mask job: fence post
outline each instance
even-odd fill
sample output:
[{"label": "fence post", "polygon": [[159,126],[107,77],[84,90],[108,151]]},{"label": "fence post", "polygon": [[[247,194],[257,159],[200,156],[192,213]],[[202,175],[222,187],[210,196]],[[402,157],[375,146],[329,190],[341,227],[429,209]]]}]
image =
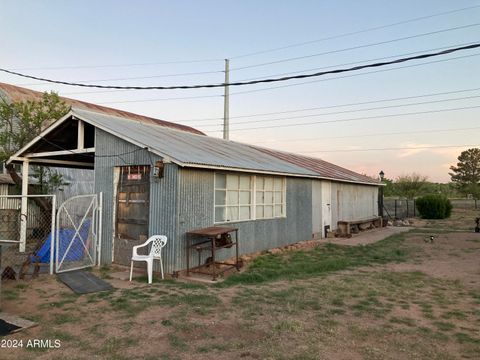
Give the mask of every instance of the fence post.
[{"label": "fence post", "polygon": [[394,211],[395,219],[397,219],[397,201],[395,198],[394,203]]},{"label": "fence post", "polygon": [[51,225],[50,246],[50,275],[53,275],[54,271],[54,250],[56,238],[55,236],[56,234],[55,228],[56,222],[56,195],[53,195],[52,200],[52,210],[51,217],[52,215]]},{"label": "fence post", "polygon": [[413,214],[415,218],[416,216],[416,201],[417,200],[413,199]]},{"label": "fence post", "polygon": [[474,199],[474,204],[476,210],[477,208],[477,199]]},{"label": "fence post", "polygon": [[409,201],[407,198],[406,203],[406,214],[407,212],[406,216],[408,219],[409,215]]}]

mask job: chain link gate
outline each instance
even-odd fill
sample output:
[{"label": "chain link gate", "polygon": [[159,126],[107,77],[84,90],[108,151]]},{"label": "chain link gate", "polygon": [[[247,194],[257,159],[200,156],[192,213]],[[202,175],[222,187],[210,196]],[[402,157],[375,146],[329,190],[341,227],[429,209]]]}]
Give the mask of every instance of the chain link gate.
[{"label": "chain link gate", "polygon": [[59,206],[57,214],[57,225],[55,255],[56,272],[58,273],[80,269],[94,266],[97,261],[97,250],[99,242],[99,235],[101,228],[100,223],[101,216],[99,202],[101,202],[101,195],[94,194],[71,197]]}]

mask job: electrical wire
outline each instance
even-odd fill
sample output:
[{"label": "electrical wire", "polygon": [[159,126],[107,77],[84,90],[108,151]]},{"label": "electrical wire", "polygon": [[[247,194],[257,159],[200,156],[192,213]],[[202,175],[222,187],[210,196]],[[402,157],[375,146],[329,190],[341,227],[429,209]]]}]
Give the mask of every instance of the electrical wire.
[{"label": "electrical wire", "polygon": [[93,88],[114,89],[154,90],[194,89],[203,88],[216,88],[228,86],[241,86],[284,81],[298,79],[323,76],[325,75],[356,71],[368,68],[381,67],[389,65],[445,55],[461,51],[474,49],[480,47],[480,43],[476,43],[467,46],[452,48],[433,53],[427,53],[410,57],[396,59],[391,61],[368,64],[347,68],[325,71],[309,74],[305,74],[276,78],[238,82],[215,84],[187,85],[161,86],[120,86],[108,85],[90,84],[76,83],[54,80],[33,76],[11,71],[1,68],[0,71],[14,75],[53,83],[74,86]]},{"label": "electrical wire", "polygon": [[361,134],[338,136],[321,137],[311,138],[306,138],[290,139],[292,138],[284,139],[267,139],[261,141],[263,142],[283,142],[281,143],[290,142],[305,142],[310,141],[329,140],[336,139],[355,138],[372,137],[383,136],[406,135],[412,134],[435,133],[461,131],[480,130],[480,127],[469,127],[467,128],[458,128],[440,129],[418,130],[414,131],[394,132],[375,133],[365,134]]},{"label": "electrical wire", "polygon": [[361,30],[334,35],[314,40],[287,45],[275,48],[248,53],[230,57],[230,59],[236,59],[253,56],[261,54],[283,50],[287,49],[311,44],[346,37],[363,33],[384,29],[390,27],[401,25],[418,21],[454,13],[463,11],[470,10],[480,7],[480,5],[473,6],[437,13],[429,15],[406,20],[401,21],[384,25],[377,26]]},{"label": "electrical wire", "polygon": [[125,67],[148,66],[162,65],[179,64],[206,63],[219,62],[223,62],[225,59],[200,59],[198,60],[182,60],[161,62],[143,63],[118,64],[100,65],[80,65],[64,66],[42,67],[35,67],[13,68],[9,70],[21,71],[28,70],[53,70],[76,69],[81,69],[104,68]]},{"label": "electrical wire", "polygon": [[[289,124],[281,125],[276,125],[261,127],[256,127],[236,129],[232,129],[229,131],[234,132],[252,130],[256,130],[278,128],[291,127],[304,126],[329,123],[346,122],[365,120],[396,117],[403,116],[417,115],[435,113],[473,109],[480,108],[480,105],[475,106],[452,108],[426,111],[395,114],[391,114],[374,116],[353,118],[332,120],[320,121],[304,123]],[[219,130],[220,131],[210,131],[213,132],[223,132]]]},{"label": "electrical wire", "polygon": [[336,149],[330,150],[308,151],[303,151],[297,152],[302,154],[313,153],[320,153],[351,152],[374,151],[383,151],[406,150],[428,149],[445,148],[449,148],[472,147],[479,147],[480,145],[476,144],[465,144],[461,145],[447,145],[429,146],[407,147],[397,147],[379,148],[357,149]]},{"label": "electrical wire", "polygon": [[426,50],[422,50],[413,52],[398,54],[390,56],[363,60],[332,65],[313,68],[299,70],[297,71],[287,72],[281,73],[271,74],[267,76],[250,78],[245,78],[238,81],[246,81],[259,79],[265,77],[274,77],[300,73],[322,70],[343,66],[351,65],[360,64],[367,62],[371,62],[389,59],[397,57],[402,57],[421,53],[446,49],[453,47],[457,47],[464,46],[471,44],[471,42],[467,43],[457,44],[452,45],[433,48]]},{"label": "electrical wire", "polygon": [[[317,107],[313,107],[289,110],[273,112],[251,114],[234,116],[230,116],[229,119],[244,118],[248,118],[262,116],[281,114],[292,113],[307,111],[327,109],[333,108],[353,106],[370,104],[377,103],[410,99],[427,97],[460,93],[476,91],[480,90],[480,88],[474,88],[470,89],[464,89],[446,92],[431,93],[412,96],[392,98],[382,99],[360,102],[333,105]],[[219,117],[215,118],[184,119],[176,120],[176,122],[198,122],[216,120],[223,120],[223,117]]]},{"label": "electrical wire", "polygon": [[[100,79],[84,80],[80,80],[80,82],[98,82],[119,81],[132,80],[151,79],[155,78],[176,77],[184,76],[199,75],[207,74],[222,73],[225,71],[221,70],[217,70],[215,71],[193,72],[185,73],[165,74],[146,76],[133,77],[115,78]],[[37,86],[44,85],[44,83],[26,83],[22,84],[17,84],[17,86]]]},{"label": "electrical wire", "polygon": [[203,95],[201,96],[194,96],[180,97],[160,98],[150,99],[134,100],[114,101],[100,102],[97,104],[102,105],[110,104],[127,103],[150,102],[163,101],[180,100],[189,99],[193,99],[214,98],[219,98],[224,96],[222,95]]},{"label": "electrical wire", "polygon": [[320,53],[313,54],[294,57],[267,62],[239,67],[235,68],[231,68],[230,71],[235,71],[259,67],[281,63],[288,62],[331,54],[365,48],[375,46],[382,45],[405,40],[437,34],[474,27],[480,25],[480,23],[475,23],[466,25],[455,27],[434,31],[413,35],[379,42],[360,45],[355,46],[351,47],[328,51]]},{"label": "electrical wire", "polygon": [[[270,75],[266,77],[285,76],[283,75],[295,74],[304,72],[320,70],[343,66],[350,65],[358,64],[388,59],[402,56],[406,56],[425,52],[441,50],[446,49],[453,47],[465,46],[472,43],[463,43],[447,46],[445,46],[412,52],[393,55],[394,56],[383,57],[352,62],[344,63],[321,67],[307,69],[291,72]],[[127,92],[132,90],[103,90],[99,91],[95,91],[73,92],[63,92],[62,95],[73,95],[88,94],[111,93],[118,93],[121,91]],[[254,78],[250,78],[239,80],[242,81],[246,81],[260,79],[264,77],[256,77]],[[17,84],[17,86],[26,86],[30,84]],[[225,71],[218,71],[223,73]],[[35,83],[39,86],[41,84]],[[222,119],[221,117],[216,119]]]},{"label": "electrical wire", "polygon": [[[319,117],[323,116],[334,115],[367,111],[370,111],[386,109],[402,107],[415,106],[429,104],[463,100],[474,99],[480,98],[480,94],[476,96],[473,96],[454,98],[427,101],[410,103],[405,104],[391,105],[376,107],[359,109],[355,109],[340,111],[324,113],[304,115],[295,116],[278,118],[268,119],[254,120],[238,122],[230,125],[238,125],[252,123],[259,123],[275,121],[291,120],[303,118]],[[195,125],[205,127],[218,126],[222,124],[206,124],[204,125]]]},{"label": "electrical wire", "polygon": [[468,55],[463,56],[453,57],[446,59],[432,61],[415,64],[396,67],[391,68],[353,74],[342,76],[333,77],[333,78],[315,80],[277,86],[273,86],[257,89],[252,90],[240,91],[230,93],[230,96],[240,95],[253,93],[273,90],[310,84],[328,81],[330,81],[348,78],[373,74],[384,72],[392,71],[409,68],[422,66],[439,63],[479,56],[480,52],[476,54]]}]

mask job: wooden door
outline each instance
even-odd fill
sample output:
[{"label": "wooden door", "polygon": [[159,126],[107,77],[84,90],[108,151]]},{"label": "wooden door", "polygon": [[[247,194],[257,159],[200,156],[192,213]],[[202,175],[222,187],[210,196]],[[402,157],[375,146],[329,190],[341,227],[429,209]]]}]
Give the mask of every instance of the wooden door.
[{"label": "wooden door", "polygon": [[115,220],[116,234],[114,251],[115,251],[114,261],[120,264],[129,265],[132,254],[132,250],[133,246],[141,244],[148,238],[149,218],[150,175],[150,166],[141,165],[139,166],[128,166],[120,167],[120,171],[116,197],[116,213]]}]

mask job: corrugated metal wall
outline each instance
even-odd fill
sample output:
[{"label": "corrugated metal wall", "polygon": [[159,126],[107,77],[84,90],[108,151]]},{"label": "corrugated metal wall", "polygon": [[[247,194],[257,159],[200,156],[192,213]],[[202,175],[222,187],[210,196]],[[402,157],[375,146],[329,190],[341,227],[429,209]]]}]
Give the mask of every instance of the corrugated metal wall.
[{"label": "corrugated metal wall", "polygon": [[[174,164],[166,164],[163,179],[151,178],[149,235],[158,234],[168,235],[168,242],[164,254],[164,265],[167,273],[186,268],[186,232],[195,229],[214,225],[214,171],[208,170],[180,168]],[[321,213],[321,181],[301,178],[287,178],[286,218],[237,222],[231,225],[239,228],[240,241],[239,245],[241,254],[264,250],[310,239],[322,220],[317,218]],[[114,196],[114,170],[115,166],[136,165],[152,165],[160,158],[138,147],[98,129],[96,133],[95,192],[103,192],[104,200],[103,204],[102,263],[107,264],[112,261],[112,252]],[[369,217],[377,214],[378,187],[332,182],[332,228],[336,228],[336,224],[339,219],[356,219]],[[233,249],[226,249],[217,255],[221,258],[233,256]],[[196,254],[192,254],[192,267],[197,263]],[[204,253],[202,258],[203,262],[208,255]],[[110,155],[123,154],[118,156]]]},{"label": "corrugated metal wall", "polygon": [[336,229],[338,220],[357,220],[378,216],[378,187],[365,185],[341,183],[332,182],[332,229]]},{"label": "corrugated metal wall", "polygon": [[[312,233],[315,238],[319,238],[324,237],[324,227],[323,211],[326,211],[324,202],[330,201],[331,222],[329,227],[333,230],[336,230],[338,220],[356,220],[378,216],[378,187],[365,185],[334,182],[323,180],[312,180]],[[331,184],[331,199],[323,199],[322,190],[325,186],[327,182]]]},{"label": "corrugated metal wall", "polygon": [[317,238],[322,238],[323,236],[322,211],[323,207],[322,198],[322,182],[320,181],[312,180],[312,237]]},{"label": "corrugated metal wall", "polygon": [[[112,262],[112,247],[114,224],[113,214],[114,210],[114,170],[115,166],[138,165],[148,165],[153,166],[155,162],[162,159],[157,156],[149,153],[145,150],[96,128],[95,188],[96,193],[103,192],[103,212],[102,249],[101,260],[104,265]],[[178,172],[176,164],[166,164],[163,179],[151,177],[150,202],[149,236],[156,234],[166,235],[168,240],[164,253],[164,267],[167,272],[173,271],[175,249],[177,236],[176,231],[177,212],[176,208],[178,181]],[[158,262],[154,265],[159,272]],[[117,156],[110,156],[113,154],[124,154]]]},{"label": "corrugated metal wall", "polygon": [[64,181],[69,184],[65,186],[62,186],[62,190],[59,190],[54,193],[57,197],[57,207],[63,202],[71,197],[78,195],[82,195],[91,194],[95,192],[94,183],[94,170],[82,169],[58,168],[51,168],[53,169],[63,176]]},{"label": "corrugated metal wall", "polygon": [[[312,226],[312,192],[311,179],[287,178],[286,218],[237,222],[228,225],[239,228],[239,248],[240,254],[251,253],[310,239]],[[179,240],[180,248],[177,252],[177,269],[186,269],[186,232],[195,229],[214,225],[214,171],[187,169],[180,169],[179,216]],[[220,258],[230,257],[234,255],[233,249],[226,249],[218,254]],[[197,265],[197,254],[192,254],[192,266]],[[202,261],[209,255],[204,253]]]}]

